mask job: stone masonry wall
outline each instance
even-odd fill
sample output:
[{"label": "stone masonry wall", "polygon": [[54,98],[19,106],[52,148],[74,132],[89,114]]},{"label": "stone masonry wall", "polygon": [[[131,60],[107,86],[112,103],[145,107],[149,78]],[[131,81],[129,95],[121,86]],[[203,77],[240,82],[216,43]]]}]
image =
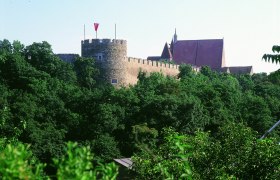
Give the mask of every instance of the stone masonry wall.
[{"label": "stone masonry wall", "polygon": [[141,70],[148,73],[149,74],[152,72],[160,72],[167,76],[172,76],[174,77],[178,75],[179,71],[179,65],[169,64],[164,63],[156,61],[151,61],[149,60],[136,58],[128,57],[126,63],[125,62],[126,70],[126,83],[127,85],[130,84],[132,85],[137,83],[137,77],[140,70]]},{"label": "stone masonry wall", "polygon": [[100,39],[91,39],[93,40],[88,40],[82,41],[82,56],[85,57],[93,57],[99,65],[103,70],[104,76],[106,80],[110,82],[114,79],[118,80],[117,81],[117,84],[125,84],[126,80],[125,81],[126,76],[125,71],[125,59],[127,55],[127,44],[125,40],[120,40]]}]

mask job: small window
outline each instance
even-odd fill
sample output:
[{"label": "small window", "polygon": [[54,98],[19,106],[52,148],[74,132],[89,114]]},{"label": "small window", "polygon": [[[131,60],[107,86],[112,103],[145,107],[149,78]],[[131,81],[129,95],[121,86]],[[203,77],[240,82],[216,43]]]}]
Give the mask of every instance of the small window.
[{"label": "small window", "polygon": [[98,61],[103,61],[103,53],[98,53],[94,55],[94,59],[96,59]]},{"label": "small window", "polygon": [[113,84],[117,84],[118,83],[118,79],[111,79],[111,83]]}]

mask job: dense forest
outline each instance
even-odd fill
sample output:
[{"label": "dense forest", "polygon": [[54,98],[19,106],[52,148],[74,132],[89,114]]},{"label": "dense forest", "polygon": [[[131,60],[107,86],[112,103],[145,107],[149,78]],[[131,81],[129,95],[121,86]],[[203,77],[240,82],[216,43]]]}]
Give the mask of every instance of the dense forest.
[{"label": "dense forest", "polygon": [[268,75],[264,73],[249,75],[236,75],[212,71],[209,67],[202,67],[200,72],[195,73],[189,65],[181,65],[178,77],[166,77],[159,73],[153,73],[148,76],[145,72],[140,72],[138,76],[139,81],[135,86],[116,88],[102,80],[100,72],[93,59],[78,57],[73,64],[65,63],[54,54],[49,43],[45,42],[25,46],[18,41],[11,42],[3,39],[0,43],[0,179],[9,179],[115,179],[118,173],[117,166],[112,162],[113,158],[132,157],[134,164],[129,173],[136,179],[280,179],[280,130],[279,126],[263,140],[259,139],[280,117],[280,70]]}]

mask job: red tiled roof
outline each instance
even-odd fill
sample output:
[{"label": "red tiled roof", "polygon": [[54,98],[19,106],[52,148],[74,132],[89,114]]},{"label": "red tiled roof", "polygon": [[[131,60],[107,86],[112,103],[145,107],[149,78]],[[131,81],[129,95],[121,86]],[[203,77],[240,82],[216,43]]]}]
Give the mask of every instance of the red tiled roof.
[{"label": "red tiled roof", "polygon": [[184,63],[187,64],[191,64],[198,67],[203,66],[208,66],[213,69],[218,69],[222,67],[223,65],[223,39],[210,39],[206,40],[182,40],[176,41],[173,45],[173,59],[176,63],[180,64]]}]

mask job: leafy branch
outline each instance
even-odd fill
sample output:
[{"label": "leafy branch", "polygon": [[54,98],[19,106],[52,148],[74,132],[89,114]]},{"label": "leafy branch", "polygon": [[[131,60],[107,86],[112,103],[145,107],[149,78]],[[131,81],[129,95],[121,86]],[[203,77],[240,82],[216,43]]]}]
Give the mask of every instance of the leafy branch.
[{"label": "leafy branch", "polygon": [[[280,62],[280,54],[264,54],[262,58],[263,59],[267,62],[271,62],[270,61],[273,63],[275,62],[276,64]],[[273,53],[279,53],[280,51],[280,46],[278,45],[274,45],[272,48]]]}]

